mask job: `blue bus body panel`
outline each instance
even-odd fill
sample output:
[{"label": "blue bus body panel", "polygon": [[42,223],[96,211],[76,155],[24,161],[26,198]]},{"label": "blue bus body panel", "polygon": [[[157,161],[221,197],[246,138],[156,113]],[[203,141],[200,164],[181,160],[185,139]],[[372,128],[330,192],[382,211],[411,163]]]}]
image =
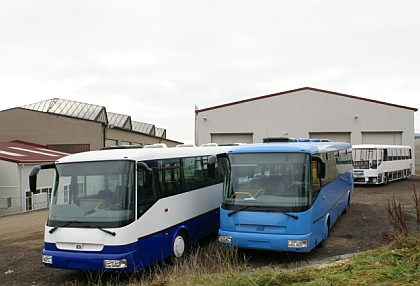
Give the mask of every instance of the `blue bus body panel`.
[{"label": "blue bus body panel", "polygon": [[[238,211],[231,216],[227,215],[232,211],[221,208],[219,236],[232,236],[232,246],[245,249],[259,249],[276,251],[309,252],[326,237],[326,222],[329,217],[331,228],[347,205],[353,193],[352,172],[347,172],[334,181],[322,188],[312,207],[308,211],[297,213],[290,213],[298,216],[298,220],[279,212]],[[306,248],[288,248],[287,240],[303,240],[304,238],[309,242]],[[348,190],[346,191],[337,191],[339,190]]]},{"label": "blue bus body panel", "polygon": [[[126,245],[118,246],[104,246],[101,252],[85,251],[74,251],[58,249],[54,243],[44,243],[43,255],[48,255],[52,256],[53,264],[43,264],[47,267],[95,271],[118,272],[133,272],[151,265],[173,255],[172,248],[175,236],[180,230],[184,229],[189,235],[189,245],[200,239],[213,233],[216,233],[219,228],[219,209],[217,209],[195,218],[146,237],[139,238],[138,241]],[[117,269],[104,269],[104,260],[120,260],[127,259],[127,268]],[[203,229],[203,225],[208,226]]]}]

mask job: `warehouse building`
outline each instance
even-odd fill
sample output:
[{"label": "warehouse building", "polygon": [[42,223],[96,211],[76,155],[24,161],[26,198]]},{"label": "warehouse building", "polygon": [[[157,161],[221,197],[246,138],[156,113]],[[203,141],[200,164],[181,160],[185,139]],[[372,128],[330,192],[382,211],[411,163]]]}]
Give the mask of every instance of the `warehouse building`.
[{"label": "warehouse building", "polygon": [[14,140],[20,140],[44,145],[51,149],[74,153],[99,149],[103,147],[125,145],[139,145],[143,146],[158,143],[164,143],[168,146],[175,146],[181,143],[166,138],[166,129],[156,127],[152,124],[133,121],[130,116],[107,112],[106,107],[85,103],[55,98],[49,100],[1,111],[0,116],[0,142],[6,142]]},{"label": "warehouse building", "polygon": [[264,137],[314,138],[348,142],[352,144],[383,144],[406,145],[411,146],[414,154],[415,147],[414,136],[414,113],[419,109],[329,91],[307,87],[248,99],[207,108],[195,110],[195,144],[199,145],[208,142],[221,144],[262,142]]}]

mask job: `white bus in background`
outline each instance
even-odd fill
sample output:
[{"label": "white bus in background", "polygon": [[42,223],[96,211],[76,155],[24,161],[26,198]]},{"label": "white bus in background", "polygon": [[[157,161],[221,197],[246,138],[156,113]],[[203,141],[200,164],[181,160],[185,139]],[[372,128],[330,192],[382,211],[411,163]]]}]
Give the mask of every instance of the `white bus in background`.
[{"label": "white bus in background", "polygon": [[167,148],[161,144],[141,149],[130,146],[103,149],[103,150],[79,153],[62,158],[54,163],[37,166],[32,169],[30,176],[30,185],[33,192],[36,188],[36,180],[39,169],[55,169],[55,178],[48,218],[45,227],[45,234],[43,254],[43,264],[48,267],[111,272],[132,272],[146,267],[170,256],[181,257],[187,247],[196,241],[212,233],[216,233],[219,228],[219,208],[222,197],[222,175],[218,170],[216,161],[211,161],[210,156],[226,152],[230,147],[201,147]]},{"label": "white bus in background", "polygon": [[354,182],[356,184],[386,184],[391,181],[402,179],[407,179],[412,173],[413,162],[411,146],[393,145],[363,144],[352,146],[353,150]]}]

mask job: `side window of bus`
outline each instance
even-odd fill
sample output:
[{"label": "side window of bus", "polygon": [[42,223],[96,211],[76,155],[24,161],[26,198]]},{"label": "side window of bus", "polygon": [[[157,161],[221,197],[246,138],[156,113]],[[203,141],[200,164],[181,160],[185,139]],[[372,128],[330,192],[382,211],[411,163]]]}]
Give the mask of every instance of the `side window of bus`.
[{"label": "side window of bus", "polygon": [[387,149],[388,161],[393,161],[393,149]]},{"label": "side window of bus", "polygon": [[184,192],[184,190],[181,175],[181,165],[179,159],[170,159],[166,160],[162,160],[158,162],[158,181],[161,197],[167,197],[179,193]]},{"label": "side window of bus", "polygon": [[222,182],[222,175],[219,170],[217,161],[216,160],[215,167],[215,174],[214,178],[210,178],[208,174],[207,168],[208,162],[209,157],[207,156],[203,158],[203,164],[205,179],[207,181],[207,185],[212,185],[217,184]]},{"label": "side window of bus", "polygon": [[317,162],[313,161],[312,162],[312,197],[313,201],[315,200],[319,193],[321,188],[321,180],[318,176],[317,167]]},{"label": "side window of bus", "polygon": [[[158,193],[156,188],[156,184],[154,178],[151,179],[152,185],[150,186],[145,186],[145,171],[141,170],[138,170],[137,174],[138,178],[137,192],[138,196],[138,200],[139,204],[141,204],[143,200],[144,201],[154,200],[158,198]],[[153,176],[153,172],[151,175]]]},{"label": "side window of bus", "polygon": [[[338,152],[338,157],[336,158],[337,168],[338,175],[341,175],[349,171],[353,168],[352,155],[352,151],[351,149],[349,150],[342,150]],[[375,160],[371,163],[373,164],[377,164],[377,160]]]},{"label": "side window of bus", "polygon": [[182,163],[184,178],[185,186],[185,190],[188,191],[204,187],[205,185],[204,174],[202,157],[193,157],[189,158],[186,158],[182,159]]},{"label": "side window of bus", "polygon": [[321,154],[321,157],[325,163],[326,172],[325,173],[325,178],[321,180],[321,186],[325,186],[327,184],[331,182],[338,177],[337,162],[336,158],[338,157],[338,153],[336,152],[327,152],[329,153],[325,153]]},{"label": "side window of bus", "polygon": [[405,149],[406,151],[406,159],[412,159],[411,150],[412,149]]}]

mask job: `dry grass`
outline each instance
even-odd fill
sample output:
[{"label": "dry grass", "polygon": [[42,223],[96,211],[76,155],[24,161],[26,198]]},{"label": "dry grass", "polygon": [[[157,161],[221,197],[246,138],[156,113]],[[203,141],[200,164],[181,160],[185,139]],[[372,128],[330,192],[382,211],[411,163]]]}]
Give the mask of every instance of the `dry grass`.
[{"label": "dry grass", "polygon": [[[407,221],[408,215],[404,207],[400,202],[396,203],[394,195],[392,201],[388,200],[388,204],[386,206],[388,216],[388,220],[392,231],[392,235],[398,236],[402,235],[405,236],[409,235],[410,231],[409,230]],[[417,194],[414,185],[413,188],[413,203],[415,215],[416,216],[417,232],[420,232],[420,198]]]},{"label": "dry grass", "polygon": [[246,259],[241,256],[236,248],[221,247],[216,240],[212,240],[204,249],[197,244],[183,257],[178,259],[174,258],[165,260],[153,266],[135,273],[127,274],[122,273],[118,274],[111,274],[87,272],[87,283],[82,283],[69,282],[65,285],[149,285],[153,286],[174,285],[195,285],[199,284],[203,285],[207,284],[207,279],[213,275],[229,277],[235,273],[239,273],[246,268]]}]

